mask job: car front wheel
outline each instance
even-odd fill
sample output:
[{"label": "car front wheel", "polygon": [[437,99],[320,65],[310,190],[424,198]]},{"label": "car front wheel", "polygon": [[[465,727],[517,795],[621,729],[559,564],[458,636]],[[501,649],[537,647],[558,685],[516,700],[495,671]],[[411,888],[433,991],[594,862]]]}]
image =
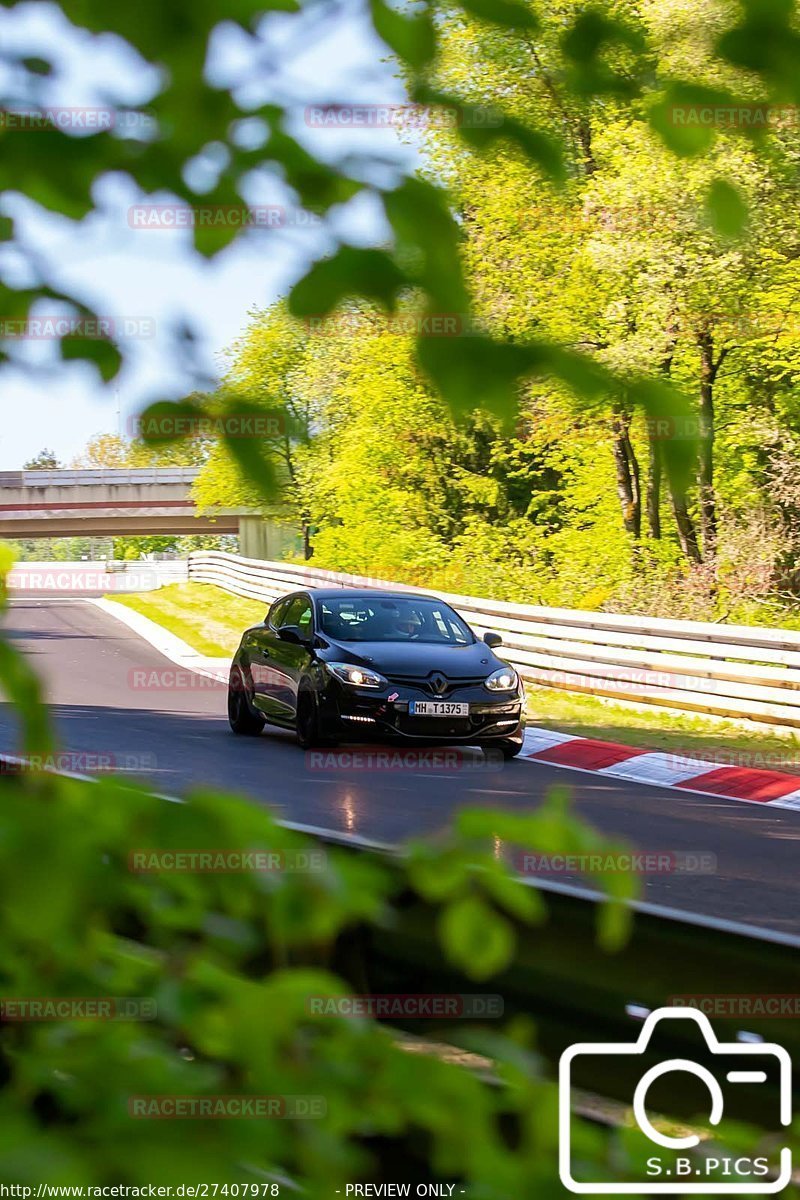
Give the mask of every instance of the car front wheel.
[{"label": "car front wheel", "polygon": [[229,725],[234,733],[241,736],[259,736],[264,729],[265,719],[251,709],[246,689],[245,675],[239,666],[233,666],[229,678],[227,705]]},{"label": "car front wheel", "polygon": [[305,688],[298,694],[296,721],[296,736],[298,744],[305,749],[311,749],[323,746],[333,746],[337,745],[337,740],[329,731],[324,728],[316,695],[310,688]]}]

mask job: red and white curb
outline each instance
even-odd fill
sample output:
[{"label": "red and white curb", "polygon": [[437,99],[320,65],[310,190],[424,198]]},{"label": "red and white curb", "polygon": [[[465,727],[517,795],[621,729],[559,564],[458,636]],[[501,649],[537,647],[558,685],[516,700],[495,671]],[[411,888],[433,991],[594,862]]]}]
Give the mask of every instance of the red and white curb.
[{"label": "red and white curb", "polygon": [[702,758],[655,751],[566,734],[538,727],[527,727],[522,755],[530,761],[653,785],[776,807],[800,810],[800,776],[769,770],[746,767],[712,767]]}]

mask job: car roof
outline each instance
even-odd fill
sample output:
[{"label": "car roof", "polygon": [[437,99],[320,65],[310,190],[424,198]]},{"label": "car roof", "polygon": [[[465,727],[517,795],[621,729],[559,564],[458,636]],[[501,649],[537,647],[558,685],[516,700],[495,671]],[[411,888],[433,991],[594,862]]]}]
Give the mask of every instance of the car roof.
[{"label": "car roof", "polygon": [[308,590],[308,594],[319,600],[356,598],[361,599],[414,599],[437,600],[435,596],[426,595],[383,589],[345,588],[315,588]]}]

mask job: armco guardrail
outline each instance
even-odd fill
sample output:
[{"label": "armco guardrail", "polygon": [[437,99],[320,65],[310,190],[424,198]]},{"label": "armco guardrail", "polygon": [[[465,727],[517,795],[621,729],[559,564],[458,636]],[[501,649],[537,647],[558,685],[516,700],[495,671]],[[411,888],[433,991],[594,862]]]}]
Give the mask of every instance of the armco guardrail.
[{"label": "armco guardrail", "polygon": [[523,605],[467,596],[440,593],[368,577],[346,575],[288,563],[262,561],[211,551],[191,554],[188,573],[192,580],[214,584],[231,592],[270,603],[275,597],[295,589],[319,587],[386,587],[411,593],[440,595],[467,618],[480,633],[493,629],[503,636],[504,654],[525,679],[538,685],[632,702],[800,729],[800,633],[787,630],[715,624]]}]

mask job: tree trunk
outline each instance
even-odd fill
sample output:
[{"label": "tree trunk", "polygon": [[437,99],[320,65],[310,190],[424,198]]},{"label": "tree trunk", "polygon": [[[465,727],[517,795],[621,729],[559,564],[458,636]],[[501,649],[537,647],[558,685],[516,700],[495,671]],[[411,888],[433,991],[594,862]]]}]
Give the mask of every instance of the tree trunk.
[{"label": "tree trunk", "polygon": [[[686,491],[667,473],[667,483],[681,547],[685,555],[690,562],[697,564],[703,562],[696,530],[689,511]],[[664,457],[660,445],[650,431],[651,461],[651,472],[655,473],[655,462],[658,461],[657,484],[659,493],[664,463]],[[674,326],[669,329],[670,343],[669,348],[661,364],[661,372],[667,379],[670,377],[677,330]],[[656,524],[660,531],[660,514],[654,498],[653,508]],[[648,490],[648,519],[652,526],[650,488]]]},{"label": "tree trunk", "polygon": [[670,490],[672,505],[681,546],[684,553],[691,562],[699,564],[702,560],[697,534],[688,509],[686,493],[670,482]]},{"label": "tree trunk", "polygon": [[701,358],[698,485],[699,491],[700,519],[705,560],[711,561],[715,558],[717,547],[717,516],[714,480],[714,385],[721,358],[714,362],[713,336],[710,330],[704,329],[700,334],[698,342]]},{"label": "tree trunk", "polygon": [[662,474],[662,459],[660,442],[651,430],[649,437],[649,464],[646,495],[646,513],[650,538],[658,540],[662,537],[660,510]]},{"label": "tree trunk", "polygon": [[625,530],[638,540],[641,533],[641,505],[639,464],[629,437],[629,417],[617,412],[612,421],[613,439],[613,450],[616,470],[617,490],[621,505]]},{"label": "tree trunk", "polygon": [[594,156],[591,127],[588,117],[582,116],[578,118],[577,131],[577,138],[584,160],[584,168],[587,176],[592,176],[596,171],[596,162]]}]

